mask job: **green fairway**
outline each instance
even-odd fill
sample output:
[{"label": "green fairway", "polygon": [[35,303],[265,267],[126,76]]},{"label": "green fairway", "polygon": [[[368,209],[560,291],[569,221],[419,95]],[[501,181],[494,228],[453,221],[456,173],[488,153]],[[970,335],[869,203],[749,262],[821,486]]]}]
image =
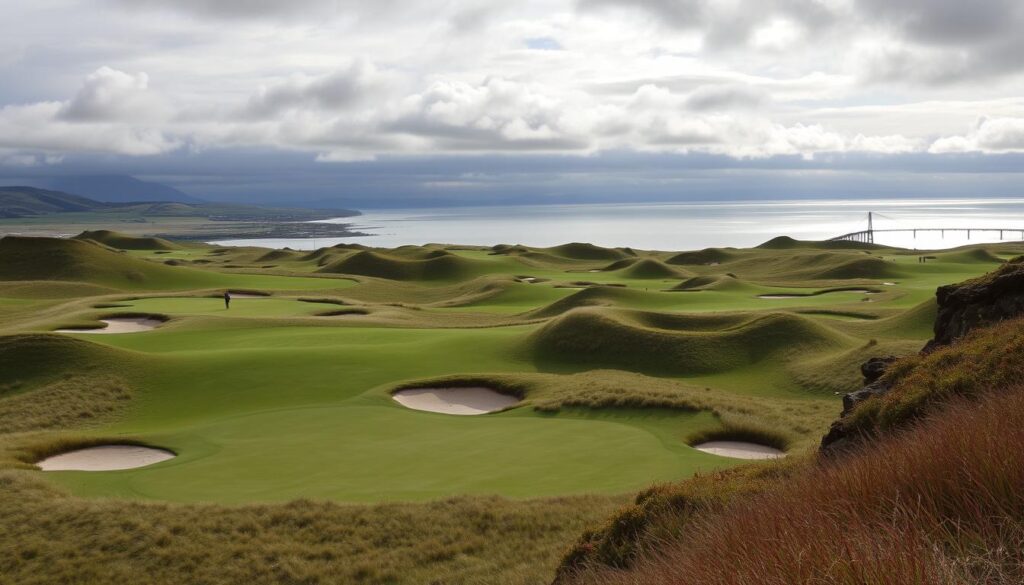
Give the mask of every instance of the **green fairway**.
[{"label": "green fairway", "polygon": [[211,425],[190,427],[179,433],[153,435],[153,439],[182,451],[180,458],[145,469],[99,474],[68,472],[52,474],[53,479],[86,495],[116,495],[186,501],[246,502],[309,497],[349,501],[418,500],[462,494],[503,494],[511,497],[548,496],[572,493],[619,493],[723,465],[723,460],[686,447],[662,443],[657,436],[624,418],[622,422],[510,416],[462,417],[404,411],[397,407],[343,405],[273,411],[234,417]]},{"label": "green fairway", "polygon": [[[742,462],[701,453],[688,445],[692,437],[754,437],[797,453],[814,444],[838,404],[837,394],[857,387],[857,364],[877,353],[913,351],[929,334],[934,287],[985,272],[1015,250],[1008,244],[941,252],[924,265],[909,251],[773,243],[762,249],[685,253],[641,252],[574,244],[546,249],[411,247],[376,251],[345,245],[307,253],[190,245],[96,231],[78,240],[4,239],[0,253],[9,259],[0,288],[0,324],[15,348],[23,335],[120,316],[154,316],[165,321],[153,331],[108,335],[64,334],[73,344],[32,336],[38,371],[13,362],[4,382],[17,391],[0,394],[0,407],[34,412],[18,428],[38,428],[42,434],[6,440],[15,448],[43,449],[50,431],[63,433],[61,441],[112,439],[140,441],[174,450],[178,457],[151,467],[115,472],[56,472],[44,476],[80,495],[223,503],[311,498],[355,502],[429,500],[447,496],[496,494],[515,498],[621,493]],[[466,417],[407,410],[388,397],[396,386],[437,381],[505,388],[523,401],[507,412]],[[89,411],[98,421],[81,429],[61,427],[85,399],[89,385],[112,383],[131,392],[128,403],[113,403],[124,391],[98,393]],[[53,413],[30,404],[34,392],[58,402]],[[230,308],[223,306],[223,290],[236,292]]]}]

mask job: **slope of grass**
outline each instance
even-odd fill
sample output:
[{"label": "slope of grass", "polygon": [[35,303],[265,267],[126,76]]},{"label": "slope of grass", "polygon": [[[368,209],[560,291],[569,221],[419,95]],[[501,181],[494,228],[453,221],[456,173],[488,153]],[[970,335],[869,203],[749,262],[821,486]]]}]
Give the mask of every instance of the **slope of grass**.
[{"label": "slope of grass", "polygon": [[685,323],[673,323],[663,319],[652,322],[652,317],[641,313],[585,308],[568,312],[537,331],[530,339],[530,351],[536,362],[547,368],[584,368],[602,366],[655,374],[690,375],[729,371],[775,357],[801,351],[820,351],[842,347],[849,343],[842,335],[813,320],[796,315],[779,313],[754,318],[723,331],[687,331]]},{"label": "slope of grass", "polygon": [[[915,430],[876,445],[831,467],[808,466],[785,481],[753,486],[752,491],[735,493],[727,505],[699,505],[696,512],[683,506],[672,515],[684,525],[654,548],[643,549],[631,557],[633,568],[627,571],[598,570],[575,575],[567,569],[562,580],[587,583],[704,584],[921,583],[1016,583],[1024,579],[1024,497],[1018,487],[1024,480],[1024,389],[1013,387],[975,403],[957,401],[934,413]],[[684,491],[674,498],[686,502]]]},{"label": "slope of grass", "polygon": [[318,271],[322,273],[348,274],[374,277],[400,281],[409,280],[454,280],[467,278],[480,272],[470,261],[452,254],[442,251],[435,255],[409,259],[373,251],[360,251],[328,264]]},{"label": "slope of grass", "polygon": [[92,231],[85,231],[74,237],[74,239],[95,241],[110,247],[125,250],[173,250],[181,247],[165,239],[153,237],[137,237],[109,230],[94,230]]}]

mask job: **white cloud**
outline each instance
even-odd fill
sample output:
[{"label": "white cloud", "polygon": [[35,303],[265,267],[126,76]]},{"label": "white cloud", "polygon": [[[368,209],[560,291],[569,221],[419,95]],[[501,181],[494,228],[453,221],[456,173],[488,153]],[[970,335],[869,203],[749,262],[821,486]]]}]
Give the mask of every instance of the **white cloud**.
[{"label": "white cloud", "polygon": [[148,90],[149,80],[147,73],[130,74],[104,66],[87,76],[82,86],[74,97],[64,104],[58,116],[63,120],[74,122],[86,122],[128,120],[149,120],[162,117],[166,112],[166,107],[158,97]]},{"label": "white cloud", "polygon": [[[363,160],[386,154],[558,152],[584,155],[607,150],[717,153],[740,157],[851,152],[890,154],[930,151],[1011,152],[1020,149],[1018,127],[1002,119],[1024,119],[1024,88],[1018,31],[1023,10],[1010,0],[981,0],[969,10],[951,0],[888,2],[873,0],[515,0],[497,7],[487,2],[307,0],[286,3],[263,0],[107,0],[123,8],[100,16],[71,0],[48,0],[45,8],[12,7],[0,30],[0,75],[23,82],[0,88],[0,146],[20,155],[102,152],[153,156],[187,146],[191,150],[241,146],[309,152],[324,161]],[[992,119],[968,133],[962,130],[985,113]]]},{"label": "white cloud", "polygon": [[971,133],[964,135],[947,136],[936,140],[929,148],[930,153],[959,153],[970,152],[995,153],[1024,152],[1024,118],[981,118]]}]

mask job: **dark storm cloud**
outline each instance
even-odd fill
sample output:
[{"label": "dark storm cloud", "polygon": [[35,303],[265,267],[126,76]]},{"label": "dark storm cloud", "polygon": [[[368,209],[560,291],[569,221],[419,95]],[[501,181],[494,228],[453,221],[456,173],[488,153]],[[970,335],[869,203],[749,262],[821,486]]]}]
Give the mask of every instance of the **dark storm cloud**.
[{"label": "dark storm cloud", "polygon": [[368,208],[449,205],[526,204],[543,203],[875,197],[968,197],[1024,195],[1020,190],[1024,155],[900,155],[894,156],[836,155],[810,160],[795,155],[752,160],[705,154],[680,155],[610,152],[593,156],[556,156],[520,155],[384,157],[379,160],[333,164],[316,163],[310,155],[269,150],[221,150],[197,156],[180,152],[145,158],[71,155],[60,168],[20,169],[0,168],[0,184],[22,183],[57,173],[68,175],[124,173],[169,184],[190,194],[210,199],[271,204],[316,204]]}]

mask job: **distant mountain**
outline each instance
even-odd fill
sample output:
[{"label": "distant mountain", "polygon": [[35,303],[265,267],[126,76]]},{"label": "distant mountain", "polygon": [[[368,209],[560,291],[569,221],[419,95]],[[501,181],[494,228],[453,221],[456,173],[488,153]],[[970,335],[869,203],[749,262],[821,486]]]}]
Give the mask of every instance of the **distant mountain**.
[{"label": "distant mountain", "polygon": [[11,187],[0,187],[0,218],[18,218],[58,212],[90,211],[105,208],[106,204],[84,197],[61,192],[23,186],[13,186]]},{"label": "distant mountain", "polygon": [[125,175],[89,175],[87,176],[71,176],[46,178],[40,181],[42,187],[88,197],[98,201],[118,203],[133,202],[159,202],[204,203],[201,199],[191,196],[175,188],[159,183],[144,181]]}]

